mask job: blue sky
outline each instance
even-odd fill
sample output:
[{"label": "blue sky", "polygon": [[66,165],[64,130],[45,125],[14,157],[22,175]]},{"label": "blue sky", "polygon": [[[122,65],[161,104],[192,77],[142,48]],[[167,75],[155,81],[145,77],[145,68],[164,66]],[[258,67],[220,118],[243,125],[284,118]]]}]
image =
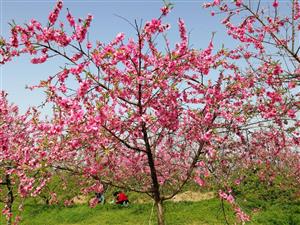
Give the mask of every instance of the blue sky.
[{"label": "blue sky", "polygon": [[[134,37],[134,31],[128,23],[115,15],[124,17],[130,21],[134,21],[134,19],[146,21],[156,17],[160,14],[160,8],[164,3],[160,0],[128,1],[129,0],[109,1],[95,0],[91,1],[73,0],[64,0],[64,6],[60,20],[64,21],[66,8],[69,8],[73,15],[77,17],[85,17],[89,12],[94,16],[89,35],[95,40],[106,42],[114,38],[117,33],[124,32],[127,37]],[[29,62],[30,57],[24,56],[13,60],[13,61],[1,67],[1,79],[0,88],[5,90],[9,95],[9,100],[19,106],[22,113],[30,106],[37,106],[44,100],[44,93],[40,90],[29,91],[24,87],[28,85],[38,84],[40,80],[47,78],[48,76],[57,72],[62,64],[57,60],[51,60],[45,64],[39,65],[33,65]],[[178,18],[183,18],[186,24],[187,28],[191,33],[190,42],[195,48],[205,48],[209,42],[212,32],[217,32],[214,39],[215,47],[220,47],[223,43],[228,47],[233,45],[232,40],[226,36],[224,28],[220,24],[221,17],[214,17],[210,16],[210,11],[202,8],[203,1],[178,1],[174,0],[175,7],[165,21],[171,24],[171,30],[168,35],[172,43],[175,43],[178,38],[177,24]],[[33,18],[46,23],[50,11],[53,7],[56,1],[54,0],[32,0],[28,1],[22,0],[1,0],[1,32],[2,36],[7,37],[9,33],[9,27],[8,23],[13,19],[18,23],[23,23]]]}]

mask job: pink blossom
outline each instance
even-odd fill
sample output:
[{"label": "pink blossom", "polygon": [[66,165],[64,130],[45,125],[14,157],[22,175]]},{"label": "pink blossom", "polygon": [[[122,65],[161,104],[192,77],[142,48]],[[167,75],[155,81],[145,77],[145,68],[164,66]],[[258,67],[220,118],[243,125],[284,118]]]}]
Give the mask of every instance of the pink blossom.
[{"label": "pink blossom", "polygon": [[295,118],[296,116],[296,111],[294,109],[290,109],[289,111],[288,109],[288,116],[291,118]]},{"label": "pink blossom", "polygon": [[235,3],[237,7],[240,7],[242,3],[242,0],[236,0]]},{"label": "pink blossom", "polygon": [[58,0],[54,9],[50,14],[48,18],[49,20],[50,25],[53,25],[57,20],[59,14],[63,6],[63,4],[61,0],[59,0],[59,2]]},{"label": "pink blossom", "polygon": [[195,177],[194,179],[197,184],[201,187],[205,185],[205,184],[204,180],[199,177]]},{"label": "pink blossom", "polygon": [[274,8],[276,8],[280,5],[279,4],[278,0],[274,0],[272,5],[273,5]]},{"label": "pink blossom", "polygon": [[239,221],[246,222],[250,221],[250,217],[245,213],[238,207],[237,207],[233,210],[235,210],[236,216],[241,220]]},{"label": "pink blossom", "polygon": [[91,49],[92,48],[92,44],[93,43],[89,42],[87,44],[87,49]]},{"label": "pink blossom", "polygon": [[92,209],[93,208],[97,206],[99,200],[95,197],[91,199],[90,198],[89,205]]},{"label": "pink blossom", "polygon": [[31,63],[36,64],[41,64],[45,62],[47,60],[48,56],[49,55],[45,54],[40,57],[39,58],[35,58],[31,59]]},{"label": "pink blossom", "polygon": [[163,7],[162,6],[161,11],[162,15],[166,16],[170,11],[170,6],[167,5]]},{"label": "pink blossom", "polygon": [[74,27],[75,26],[75,22],[74,17],[69,13],[71,12],[68,12],[67,17],[67,19],[71,27]]}]

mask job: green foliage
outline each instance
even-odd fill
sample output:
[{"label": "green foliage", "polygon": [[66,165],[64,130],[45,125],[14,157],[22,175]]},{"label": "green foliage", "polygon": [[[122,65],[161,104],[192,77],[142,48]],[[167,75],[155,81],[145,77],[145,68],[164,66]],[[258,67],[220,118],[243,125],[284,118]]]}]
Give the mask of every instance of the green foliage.
[{"label": "green foliage", "polygon": [[55,193],[57,195],[57,199],[59,204],[63,204],[64,200],[69,200],[80,193],[80,187],[79,182],[83,179],[85,179],[79,176],[75,176],[70,174],[70,173],[62,171],[57,171],[51,178],[51,179],[43,189],[39,196],[35,198],[29,200],[30,203],[31,201],[35,204],[49,204],[49,202],[51,198],[51,193]]},{"label": "green foliage", "polygon": [[267,179],[263,180],[258,176],[259,170],[247,172],[245,178],[241,184],[233,188],[233,191],[238,201],[241,205],[250,209],[256,208],[260,208],[264,209],[268,204],[275,204],[280,203],[280,204],[292,202],[296,200],[299,189],[293,185],[294,183],[293,179],[285,177],[281,175],[277,175],[272,179]]}]

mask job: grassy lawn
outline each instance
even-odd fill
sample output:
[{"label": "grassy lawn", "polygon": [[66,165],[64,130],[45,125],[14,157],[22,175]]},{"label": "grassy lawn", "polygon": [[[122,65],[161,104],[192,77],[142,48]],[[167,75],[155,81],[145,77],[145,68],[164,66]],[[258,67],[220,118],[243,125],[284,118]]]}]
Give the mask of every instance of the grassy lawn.
[{"label": "grassy lawn", "polygon": [[[86,205],[77,205],[72,207],[56,206],[34,205],[26,205],[22,223],[24,225],[98,225],[102,224],[109,225],[119,225],[117,224],[132,225],[139,224],[141,225],[156,224],[155,209],[152,214],[152,204],[133,204],[126,208],[108,204],[104,205],[99,205],[95,208],[90,208]],[[171,202],[166,202],[166,224],[175,225],[190,225],[213,224],[211,225],[225,224],[219,199],[211,199],[198,202],[181,202],[177,203]],[[300,224],[300,202],[280,205],[272,205],[252,215],[252,222],[248,224],[266,224],[295,225]],[[226,206],[227,212],[227,216],[231,225],[233,221],[234,216]],[[0,224],[5,224],[3,216],[1,217]]]},{"label": "grassy lawn", "polygon": [[[155,207],[152,212],[153,204],[133,204],[128,207],[122,207],[115,205],[99,205],[95,208],[90,208],[86,205],[77,205],[72,207],[56,206],[34,205],[26,205],[22,224],[25,225],[58,225],[56,224],[65,225],[97,225],[102,224],[113,225],[121,224],[128,225],[143,224],[148,225],[150,220],[150,224],[156,224]],[[166,216],[167,224],[182,225],[187,224],[185,225],[210,224],[224,224],[219,200],[214,199],[198,202],[182,202],[178,203],[168,202],[166,204]]]}]

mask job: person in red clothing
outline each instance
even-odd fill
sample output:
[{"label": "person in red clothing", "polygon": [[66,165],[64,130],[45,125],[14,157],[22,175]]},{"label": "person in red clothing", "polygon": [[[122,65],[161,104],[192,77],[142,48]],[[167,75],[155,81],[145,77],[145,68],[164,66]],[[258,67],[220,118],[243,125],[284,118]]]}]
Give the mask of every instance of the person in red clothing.
[{"label": "person in red clothing", "polygon": [[128,198],[125,193],[121,192],[122,191],[118,191],[114,193],[114,196],[116,199],[115,203],[118,204],[123,205],[127,205],[129,202]]}]

